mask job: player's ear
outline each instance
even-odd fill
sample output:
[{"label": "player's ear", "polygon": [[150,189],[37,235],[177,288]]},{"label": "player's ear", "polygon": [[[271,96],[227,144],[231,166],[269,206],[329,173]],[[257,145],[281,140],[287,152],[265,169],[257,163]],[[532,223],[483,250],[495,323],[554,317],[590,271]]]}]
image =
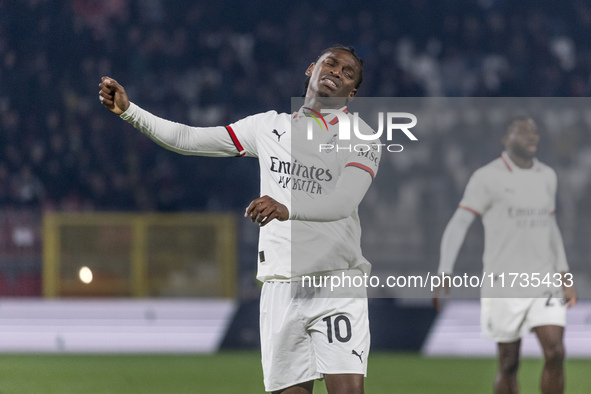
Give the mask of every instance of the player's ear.
[{"label": "player's ear", "polygon": [[305,73],[305,75],[309,77],[311,76],[315,66],[315,63],[311,63],[309,67],[307,69]]},{"label": "player's ear", "polygon": [[503,146],[507,146],[508,138],[508,133],[504,133],[501,138],[501,142]]}]

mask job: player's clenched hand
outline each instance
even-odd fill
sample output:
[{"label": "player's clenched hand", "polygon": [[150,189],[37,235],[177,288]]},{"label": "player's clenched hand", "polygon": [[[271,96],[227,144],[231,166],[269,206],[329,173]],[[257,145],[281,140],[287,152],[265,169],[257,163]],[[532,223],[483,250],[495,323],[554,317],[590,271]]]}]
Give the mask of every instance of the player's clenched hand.
[{"label": "player's clenched hand", "polygon": [[568,308],[572,307],[576,304],[577,300],[577,294],[575,289],[573,285],[568,287],[564,286],[563,289],[564,295],[564,299]]},{"label": "player's clenched hand", "polygon": [[99,94],[99,99],[104,106],[112,112],[119,115],[126,111],[130,104],[124,89],[117,81],[109,77],[103,76],[102,81],[99,85],[100,89]]},{"label": "player's clenched hand", "polygon": [[245,217],[251,216],[252,222],[257,222],[261,227],[264,226],[274,219],[281,221],[289,220],[289,212],[286,206],[278,202],[269,196],[266,195],[256,199],[250,203],[245,212]]}]

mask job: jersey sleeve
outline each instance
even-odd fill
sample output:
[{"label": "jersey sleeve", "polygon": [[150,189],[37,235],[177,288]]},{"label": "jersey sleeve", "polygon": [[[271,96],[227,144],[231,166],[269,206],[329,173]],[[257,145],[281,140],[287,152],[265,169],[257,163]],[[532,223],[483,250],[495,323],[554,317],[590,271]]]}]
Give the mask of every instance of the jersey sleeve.
[{"label": "jersey sleeve", "polygon": [[569,267],[563,242],[561,234],[556,221],[555,217],[553,215],[551,222],[551,229],[550,244],[555,254],[555,267],[557,272],[569,272]]},{"label": "jersey sleeve", "polygon": [[550,168],[549,178],[548,183],[549,181],[549,187],[548,185],[552,198],[552,213],[554,213],[556,208],[556,207],[557,185],[558,181],[556,172],[552,169]]},{"label": "jersey sleeve", "polygon": [[129,107],[120,117],[140,131],[162,147],[175,152],[187,155],[214,156],[215,157],[236,156],[238,153],[227,130],[223,127],[193,127],[160,118],[132,103],[131,102]]},{"label": "jersey sleeve", "polygon": [[258,149],[257,135],[260,134],[261,127],[273,121],[273,118],[277,116],[276,111],[269,111],[267,112],[249,116],[231,124],[225,127],[240,156],[245,156],[258,157],[259,154]]},{"label": "jersey sleeve", "polygon": [[487,185],[487,177],[485,172],[481,170],[477,170],[472,176],[469,181],[458,207],[464,209],[481,216],[488,208],[491,204],[492,200],[492,195]]},{"label": "jersey sleeve", "polygon": [[336,187],[333,193],[320,196],[312,200],[297,203],[291,205],[289,220],[299,220],[324,222],[340,220],[350,216],[360,203],[365,195],[371,184],[371,179],[362,172],[346,168],[338,179]]},{"label": "jersey sleeve", "polygon": [[555,171],[550,168],[548,179],[550,192],[552,196],[552,201],[553,205],[551,211],[551,227],[550,244],[555,254],[555,267],[557,272],[569,272],[569,267],[563,241],[560,230],[557,223],[555,212],[557,188],[557,175]]},{"label": "jersey sleeve", "polygon": [[465,238],[467,232],[475,217],[475,215],[465,210],[458,208],[448,223],[443,234],[440,247],[440,260],[438,270],[438,274],[444,273],[448,274],[452,273],[457,257]]}]

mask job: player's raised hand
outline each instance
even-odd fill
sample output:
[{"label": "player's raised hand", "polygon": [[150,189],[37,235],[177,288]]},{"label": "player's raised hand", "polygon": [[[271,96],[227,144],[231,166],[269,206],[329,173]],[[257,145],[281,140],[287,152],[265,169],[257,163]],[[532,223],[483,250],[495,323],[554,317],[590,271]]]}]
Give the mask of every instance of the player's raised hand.
[{"label": "player's raised hand", "polygon": [[99,99],[104,106],[112,112],[119,115],[126,111],[130,104],[124,89],[118,82],[111,78],[104,75],[100,84]]},{"label": "player's raised hand", "polygon": [[274,219],[281,221],[289,220],[289,211],[286,206],[278,202],[269,196],[266,195],[256,199],[250,203],[245,212],[245,217],[251,216],[252,222],[257,222],[261,227],[264,226]]}]

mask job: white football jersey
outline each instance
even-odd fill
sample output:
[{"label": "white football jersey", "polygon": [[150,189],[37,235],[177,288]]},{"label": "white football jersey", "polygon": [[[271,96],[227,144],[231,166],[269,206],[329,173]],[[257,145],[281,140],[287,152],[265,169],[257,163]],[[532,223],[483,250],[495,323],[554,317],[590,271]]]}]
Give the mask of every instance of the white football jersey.
[{"label": "white football jersey", "polygon": [[[307,126],[310,119],[301,111],[292,115],[271,111],[247,117],[225,127],[193,127],[162,119],[132,103],[121,117],[154,141],[167,149],[184,154],[218,157],[237,156],[250,156],[259,158],[260,169],[261,195],[268,195],[289,208],[296,204],[329,194],[333,191],[341,174],[346,167],[354,167],[366,172],[373,178],[377,172],[381,153],[378,144],[360,140],[354,133],[348,141],[338,141],[338,116],[327,119],[322,118],[324,128],[316,128],[312,140],[307,139]],[[370,265],[361,254],[360,242],[361,230],[356,207],[349,217],[329,222],[316,222],[296,220],[281,221],[273,220],[260,230],[257,278],[262,281],[273,278],[284,279],[339,269],[358,268],[369,274]],[[360,119],[359,128],[366,136],[373,131]],[[323,149],[319,149],[319,143],[325,144]],[[328,148],[331,143],[335,148]]]},{"label": "white football jersey", "polygon": [[[322,128],[314,126],[313,140],[307,140],[307,129],[310,118],[301,110],[293,115],[271,111],[247,117],[226,127],[241,155],[257,157],[260,165],[260,195],[268,195],[289,207],[332,192],[343,170],[349,165],[365,171],[373,178],[378,170],[380,151],[374,144],[368,151],[361,146],[369,146],[366,141],[362,141],[353,135],[350,141],[338,141],[338,120],[336,116],[328,117]],[[260,229],[258,265],[257,278],[262,281],[275,278],[284,279],[321,272],[357,267],[368,274],[371,266],[362,256],[360,244],[361,230],[357,208],[352,215],[344,219],[328,222],[319,222],[292,220],[282,222],[274,220]],[[368,129],[367,124],[362,127]]]},{"label": "white football jersey", "polygon": [[555,173],[551,168],[535,159],[532,168],[522,169],[514,164],[507,153],[503,152],[500,158],[479,169],[472,175],[459,206],[481,216],[485,232],[485,246],[483,258],[483,267],[486,274],[498,274],[505,273],[505,285],[507,285],[508,273],[526,273],[530,275],[537,272],[542,278],[547,274],[551,275],[562,270],[567,270],[566,261],[563,261],[564,267],[560,267],[560,256],[564,251],[557,251],[551,241],[552,223],[554,219],[557,178]]}]

